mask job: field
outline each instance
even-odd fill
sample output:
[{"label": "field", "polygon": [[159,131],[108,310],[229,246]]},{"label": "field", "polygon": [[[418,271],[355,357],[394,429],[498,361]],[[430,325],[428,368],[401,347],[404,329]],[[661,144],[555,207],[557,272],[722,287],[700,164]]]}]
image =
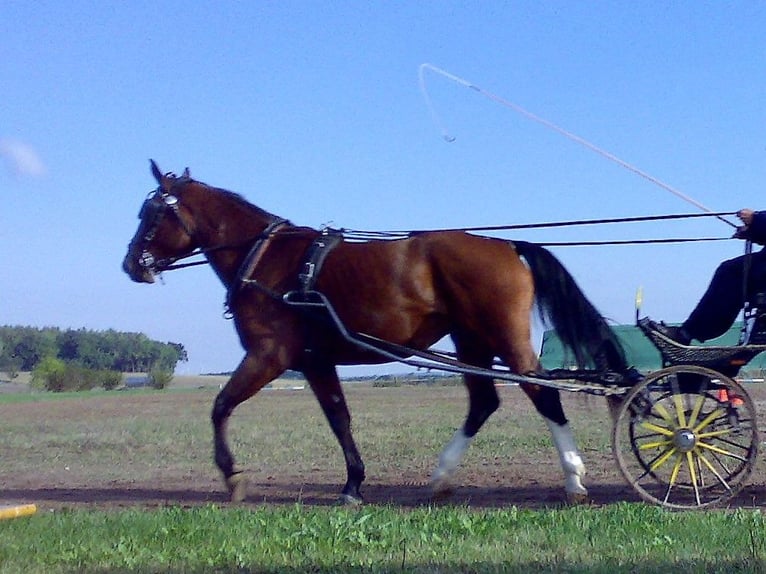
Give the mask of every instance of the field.
[{"label": "field", "polygon": [[[222,482],[213,463],[209,412],[218,387],[164,391],[99,392],[60,396],[43,394],[0,400],[0,461],[0,485],[4,501],[32,501],[42,508],[189,505],[227,502]],[[312,394],[307,390],[266,390],[239,407],[231,418],[230,437],[234,455],[251,480],[249,504],[290,504],[298,501],[311,505],[333,504],[346,476],[341,453]],[[368,477],[363,490],[367,502],[412,507],[431,503],[428,480],[439,453],[463,419],[467,403],[463,387],[414,387],[376,388],[360,385],[346,386],[357,442],[365,459]],[[457,475],[458,489],[446,503],[490,508],[514,505],[526,508],[554,507],[564,502],[561,469],[545,425],[518,387],[499,387],[503,404],[478,435]],[[595,505],[638,500],[620,476],[610,451],[610,422],[603,399],[573,394],[562,395],[588,470],[587,483]],[[759,463],[750,485],[737,500],[740,505],[761,507],[766,504],[763,465]],[[749,386],[764,421],[766,395],[757,384]]]},{"label": "field", "polygon": [[[0,503],[35,503],[38,515],[0,523],[0,533],[21,523],[71,516],[83,521],[85,530],[91,522],[145,520],[147,515],[161,521],[165,513],[184,513],[171,521],[178,524],[216,513],[232,513],[244,520],[267,520],[277,525],[285,514],[300,512],[303,527],[315,519],[323,524],[340,515],[353,522],[363,511],[371,525],[382,519],[391,528],[391,512],[400,521],[417,521],[436,512],[456,512],[467,521],[478,514],[502,521],[510,514],[529,513],[528,523],[553,521],[541,530],[553,532],[565,515],[594,529],[585,542],[584,557],[592,556],[593,532],[604,532],[606,518],[618,523],[671,524],[679,515],[634,504],[638,498],[624,483],[610,453],[610,423],[603,399],[566,393],[563,400],[587,466],[591,508],[565,511],[561,469],[545,425],[519,388],[500,387],[503,404],[476,439],[456,477],[456,491],[449,500],[431,500],[428,479],[441,449],[461,423],[467,406],[464,388],[443,386],[378,388],[348,384],[347,396],[354,418],[355,435],[367,467],[364,511],[331,510],[346,476],[341,452],[309,390],[266,390],[238,408],[231,419],[230,438],[234,454],[251,481],[248,500],[232,509],[213,461],[209,413],[217,386],[159,391],[122,391],[83,393],[63,396],[0,394]],[[766,475],[762,454],[752,480],[736,500],[737,518],[759,516],[766,505]],[[747,551],[744,557],[762,567],[760,543],[743,530],[736,537]],[[766,421],[766,389],[750,385],[762,421]],[[664,536],[679,537],[681,529],[654,534],[660,547]],[[689,524],[721,513],[694,513]],[[717,569],[708,557],[699,571]],[[462,571],[427,567],[416,571]],[[0,541],[0,573],[4,557]],[[549,568],[550,560],[536,566]],[[682,564],[676,559],[663,565]],[[475,571],[506,571],[480,568]]]}]

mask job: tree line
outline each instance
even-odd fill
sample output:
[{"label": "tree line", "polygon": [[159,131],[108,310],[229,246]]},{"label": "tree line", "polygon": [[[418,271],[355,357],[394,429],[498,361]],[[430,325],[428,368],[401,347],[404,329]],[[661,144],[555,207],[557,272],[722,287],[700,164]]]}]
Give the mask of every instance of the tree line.
[{"label": "tree line", "polygon": [[188,356],[182,344],[170,342],[164,343],[152,340],[142,333],[119,332],[114,330],[98,331],[83,329],[70,329],[64,330],[54,327],[0,326],[0,372],[33,371],[45,358],[54,358],[86,369],[128,372],[173,371],[178,361],[188,361]]}]

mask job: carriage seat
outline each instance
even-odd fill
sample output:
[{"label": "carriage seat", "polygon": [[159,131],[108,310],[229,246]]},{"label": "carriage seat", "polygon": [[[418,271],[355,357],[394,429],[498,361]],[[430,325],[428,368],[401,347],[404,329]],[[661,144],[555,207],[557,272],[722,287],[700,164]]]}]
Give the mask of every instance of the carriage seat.
[{"label": "carriage seat", "polygon": [[730,346],[715,346],[683,345],[675,341],[663,333],[661,327],[654,321],[647,317],[638,320],[637,325],[660,353],[664,367],[676,365],[695,365],[716,370],[728,376],[735,376],[739,369],[750,361],[757,355],[766,350],[766,344],[753,344]]}]

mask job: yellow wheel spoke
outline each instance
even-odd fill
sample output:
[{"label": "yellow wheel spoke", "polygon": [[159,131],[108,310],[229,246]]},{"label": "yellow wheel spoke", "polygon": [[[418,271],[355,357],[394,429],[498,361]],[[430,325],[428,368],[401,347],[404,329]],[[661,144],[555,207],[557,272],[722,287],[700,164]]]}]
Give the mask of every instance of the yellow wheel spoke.
[{"label": "yellow wheel spoke", "polygon": [[653,423],[647,421],[643,421],[641,424],[642,427],[646,429],[657,433],[666,436],[672,437],[674,433],[672,430],[659,426]]},{"label": "yellow wheel spoke", "polygon": [[700,501],[698,487],[697,473],[694,467],[694,463],[693,456],[691,451],[686,453],[686,459],[689,470],[690,476],[695,494],[695,498],[698,505],[700,504]]},{"label": "yellow wheel spoke", "polygon": [[701,452],[696,452],[697,456],[717,479],[721,485],[722,485],[729,491],[731,491],[731,488],[724,478],[720,474],[709,461]]},{"label": "yellow wheel spoke", "polygon": [[639,450],[647,450],[657,448],[661,448],[670,446],[673,441],[665,440],[658,441],[649,443],[644,443],[638,446]]},{"label": "yellow wheel spoke", "polygon": [[650,469],[653,473],[655,471],[667,461],[677,450],[675,447],[671,447],[651,465]]},{"label": "yellow wheel spoke", "polygon": [[718,408],[712,412],[692,430],[696,434],[709,425],[712,421],[725,414],[725,410]]},{"label": "yellow wheel spoke", "polygon": [[694,406],[688,422],[689,427],[693,427],[696,423],[700,412],[703,405],[705,401],[705,395],[697,395],[697,399]]},{"label": "yellow wheel spoke", "polygon": [[670,476],[669,481],[669,487],[675,485],[680,469],[682,464],[683,458],[680,453],[679,453]]},{"label": "yellow wheel spoke", "polygon": [[662,403],[655,403],[652,407],[668,425],[671,428],[676,428],[677,425],[673,418]]},{"label": "yellow wheel spoke", "polygon": [[706,433],[701,433],[696,437],[699,439],[704,439],[722,436],[730,434],[734,431],[730,428],[728,429],[724,429],[715,431],[711,431]]},{"label": "yellow wheel spoke", "polygon": [[747,459],[746,458],[726,450],[714,445],[702,442],[699,442],[697,446],[701,448],[704,448],[716,453],[743,461]]}]

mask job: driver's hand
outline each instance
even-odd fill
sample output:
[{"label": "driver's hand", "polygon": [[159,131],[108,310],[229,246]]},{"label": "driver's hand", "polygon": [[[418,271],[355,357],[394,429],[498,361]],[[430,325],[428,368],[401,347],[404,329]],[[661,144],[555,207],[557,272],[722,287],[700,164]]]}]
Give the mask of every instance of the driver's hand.
[{"label": "driver's hand", "polygon": [[737,217],[747,226],[751,225],[753,219],[754,211],[748,208],[742,208],[737,213]]}]

